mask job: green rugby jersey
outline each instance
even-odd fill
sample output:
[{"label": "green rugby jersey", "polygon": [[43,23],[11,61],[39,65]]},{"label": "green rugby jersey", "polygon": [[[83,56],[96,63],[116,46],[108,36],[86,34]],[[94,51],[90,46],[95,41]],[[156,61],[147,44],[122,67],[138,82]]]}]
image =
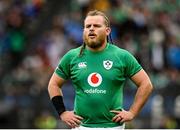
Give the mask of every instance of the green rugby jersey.
[{"label": "green rugby jersey", "polygon": [[112,119],[115,114],[111,113],[110,110],[121,110],[123,106],[123,87],[126,79],[132,76],[142,69],[142,68],[135,58],[127,51],[119,48],[117,46],[107,43],[106,48],[99,52],[93,52],[87,49],[85,49],[81,57],[79,55],[81,47],[74,49],[70,50],[69,52],[64,55],[55,71],[57,75],[66,80],[70,78],[71,79],[76,92],[74,110],[76,114],[84,118],[81,125],[87,127],[115,127],[123,124],[112,122]]}]

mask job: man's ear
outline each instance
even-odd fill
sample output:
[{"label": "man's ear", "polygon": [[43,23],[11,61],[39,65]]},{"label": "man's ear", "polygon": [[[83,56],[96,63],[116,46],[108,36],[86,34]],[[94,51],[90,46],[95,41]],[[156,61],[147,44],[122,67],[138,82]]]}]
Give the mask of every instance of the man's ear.
[{"label": "man's ear", "polygon": [[106,33],[108,36],[111,32],[111,29],[112,28],[108,27],[106,29]]}]

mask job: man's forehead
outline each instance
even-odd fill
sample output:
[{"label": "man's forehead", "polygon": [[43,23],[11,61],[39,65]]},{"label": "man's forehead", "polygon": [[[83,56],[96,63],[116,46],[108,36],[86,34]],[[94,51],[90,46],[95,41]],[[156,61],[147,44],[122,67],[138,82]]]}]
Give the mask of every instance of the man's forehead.
[{"label": "man's forehead", "polygon": [[104,23],[104,19],[103,16],[98,15],[96,16],[87,16],[84,22],[84,24],[98,23],[99,23],[103,24]]}]

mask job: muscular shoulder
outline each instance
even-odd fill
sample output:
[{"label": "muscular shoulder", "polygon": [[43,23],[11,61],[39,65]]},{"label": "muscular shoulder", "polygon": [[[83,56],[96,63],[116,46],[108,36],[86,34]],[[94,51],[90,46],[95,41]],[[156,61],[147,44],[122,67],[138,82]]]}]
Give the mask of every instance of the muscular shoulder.
[{"label": "muscular shoulder", "polygon": [[121,57],[125,57],[129,55],[131,55],[131,53],[124,49],[118,47],[118,46],[110,44],[110,49],[109,47],[110,52],[115,54],[116,55],[120,56]]}]

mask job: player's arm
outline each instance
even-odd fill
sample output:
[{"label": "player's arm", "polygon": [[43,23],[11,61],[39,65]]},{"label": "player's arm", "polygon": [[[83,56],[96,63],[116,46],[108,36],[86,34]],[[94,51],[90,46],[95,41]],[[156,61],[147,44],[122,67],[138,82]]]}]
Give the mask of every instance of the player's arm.
[{"label": "player's arm", "polygon": [[153,89],[153,87],[149,78],[146,72],[142,69],[140,71],[131,77],[131,80],[136,84],[137,88],[137,90],[134,101],[129,110],[130,111],[126,111],[124,110],[120,112],[121,111],[112,111],[117,114],[113,119],[113,121],[117,122],[121,121],[119,122],[124,122],[132,120],[140,111],[146,102],[151,93]]},{"label": "player's arm", "polygon": [[143,69],[138,72],[138,73],[131,77],[131,80],[136,84],[137,88],[137,90],[134,101],[129,111],[133,113],[134,116],[136,116],[140,111],[146,102],[151,93],[153,89],[153,87],[148,75],[147,74]]},{"label": "player's arm", "polygon": [[65,106],[63,102],[63,96],[61,88],[65,81],[64,79],[59,77],[56,73],[53,73],[52,77],[50,79],[48,87],[48,90],[50,98],[56,110],[60,117],[61,117],[61,114],[66,111]]},{"label": "player's arm", "polygon": [[66,111],[65,106],[63,102],[63,96],[62,91],[61,89],[65,81],[64,79],[60,77],[55,73],[54,73],[51,78],[49,82],[48,89],[49,95],[52,102],[62,121],[63,121],[71,127],[73,128],[77,127],[81,123],[82,117],[81,117],[77,115],[75,115],[73,111]]},{"label": "player's arm", "polygon": [[54,73],[50,79],[49,83],[48,88],[49,95],[51,99],[56,96],[63,96],[61,88],[65,81],[64,79],[59,77],[60,76],[56,76],[58,75]]}]

